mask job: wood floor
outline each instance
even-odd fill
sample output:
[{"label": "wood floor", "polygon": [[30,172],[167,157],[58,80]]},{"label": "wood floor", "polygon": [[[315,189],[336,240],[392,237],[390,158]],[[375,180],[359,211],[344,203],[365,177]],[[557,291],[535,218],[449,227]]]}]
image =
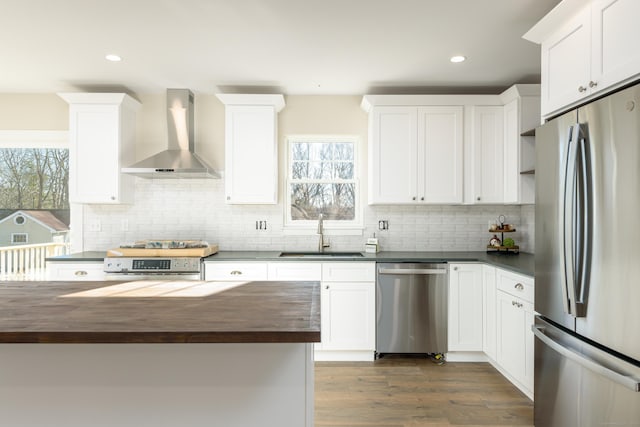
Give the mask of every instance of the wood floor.
[{"label": "wood floor", "polygon": [[488,363],[447,363],[439,366],[428,359],[387,356],[374,362],[316,362],[315,367],[315,427],[379,427],[492,426],[533,426],[533,403]]}]

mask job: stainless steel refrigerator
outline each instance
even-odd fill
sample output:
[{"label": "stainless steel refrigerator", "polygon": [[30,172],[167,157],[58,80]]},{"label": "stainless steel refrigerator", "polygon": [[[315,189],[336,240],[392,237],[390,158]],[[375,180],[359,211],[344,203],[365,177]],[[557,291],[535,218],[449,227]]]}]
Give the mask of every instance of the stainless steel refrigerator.
[{"label": "stainless steel refrigerator", "polygon": [[534,409],[535,427],[640,426],[640,85],[635,85],[567,113],[536,129],[535,275],[535,310],[538,314],[534,327],[535,340]]}]

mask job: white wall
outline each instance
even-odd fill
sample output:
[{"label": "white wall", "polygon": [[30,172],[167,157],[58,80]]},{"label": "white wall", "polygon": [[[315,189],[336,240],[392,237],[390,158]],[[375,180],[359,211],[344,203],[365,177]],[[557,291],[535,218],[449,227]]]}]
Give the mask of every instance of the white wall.
[{"label": "white wall", "polygon": [[[85,205],[82,210],[84,223],[83,250],[104,250],[122,243],[147,238],[203,238],[225,250],[314,250],[318,239],[314,236],[285,236],[282,232],[283,217],[282,190],[279,204],[270,206],[237,206],[224,204],[224,180],[148,180],[136,177],[136,203],[130,206]],[[382,250],[484,250],[491,235],[486,230],[489,221],[495,221],[498,215],[505,214],[508,222],[516,225],[518,231],[512,235],[523,251],[533,252],[533,207],[514,206],[364,206],[365,229],[363,236],[329,236],[332,250],[363,250],[365,239],[375,232],[380,239]],[[359,136],[362,143],[360,153],[362,194],[367,195],[366,168],[367,114],[360,109],[361,96],[287,96],[285,109],[278,115],[280,162],[284,166],[286,136],[296,134],[346,134]],[[0,129],[67,129],[67,104],[54,94],[39,95],[0,95],[0,114]],[[214,95],[195,95],[196,130],[196,151],[214,167],[224,170],[224,106]],[[139,160],[167,148],[165,95],[138,95],[142,105],[137,117],[136,156]],[[389,231],[377,231],[377,222],[383,218],[389,221]],[[255,220],[267,220],[267,231],[255,231]],[[96,221],[100,222],[101,232],[89,232],[88,225]],[[280,170],[280,189],[284,174]]]}]

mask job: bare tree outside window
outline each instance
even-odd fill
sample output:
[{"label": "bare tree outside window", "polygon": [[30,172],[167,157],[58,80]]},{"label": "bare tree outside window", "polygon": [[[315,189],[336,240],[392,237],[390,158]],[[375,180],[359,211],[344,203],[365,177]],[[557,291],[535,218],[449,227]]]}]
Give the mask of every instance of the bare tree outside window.
[{"label": "bare tree outside window", "polygon": [[68,149],[42,148],[5,148],[0,150],[0,209],[69,209],[68,187],[69,159]]},{"label": "bare tree outside window", "polygon": [[319,213],[324,213],[324,220],[332,220],[353,221],[356,216],[356,186],[353,142],[313,141],[290,141],[290,175],[289,186],[291,206],[291,221],[304,220],[317,220]]}]

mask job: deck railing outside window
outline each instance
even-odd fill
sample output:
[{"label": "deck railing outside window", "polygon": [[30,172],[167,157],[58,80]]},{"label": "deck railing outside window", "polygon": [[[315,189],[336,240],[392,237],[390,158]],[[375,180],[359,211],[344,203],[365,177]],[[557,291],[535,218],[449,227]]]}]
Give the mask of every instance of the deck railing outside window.
[{"label": "deck railing outside window", "polygon": [[69,244],[65,243],[45,243],[41,244],[20,245],[0,247],[0,280],[32,280],[45,279],[45,259],[49,257],[68,254]]}]

